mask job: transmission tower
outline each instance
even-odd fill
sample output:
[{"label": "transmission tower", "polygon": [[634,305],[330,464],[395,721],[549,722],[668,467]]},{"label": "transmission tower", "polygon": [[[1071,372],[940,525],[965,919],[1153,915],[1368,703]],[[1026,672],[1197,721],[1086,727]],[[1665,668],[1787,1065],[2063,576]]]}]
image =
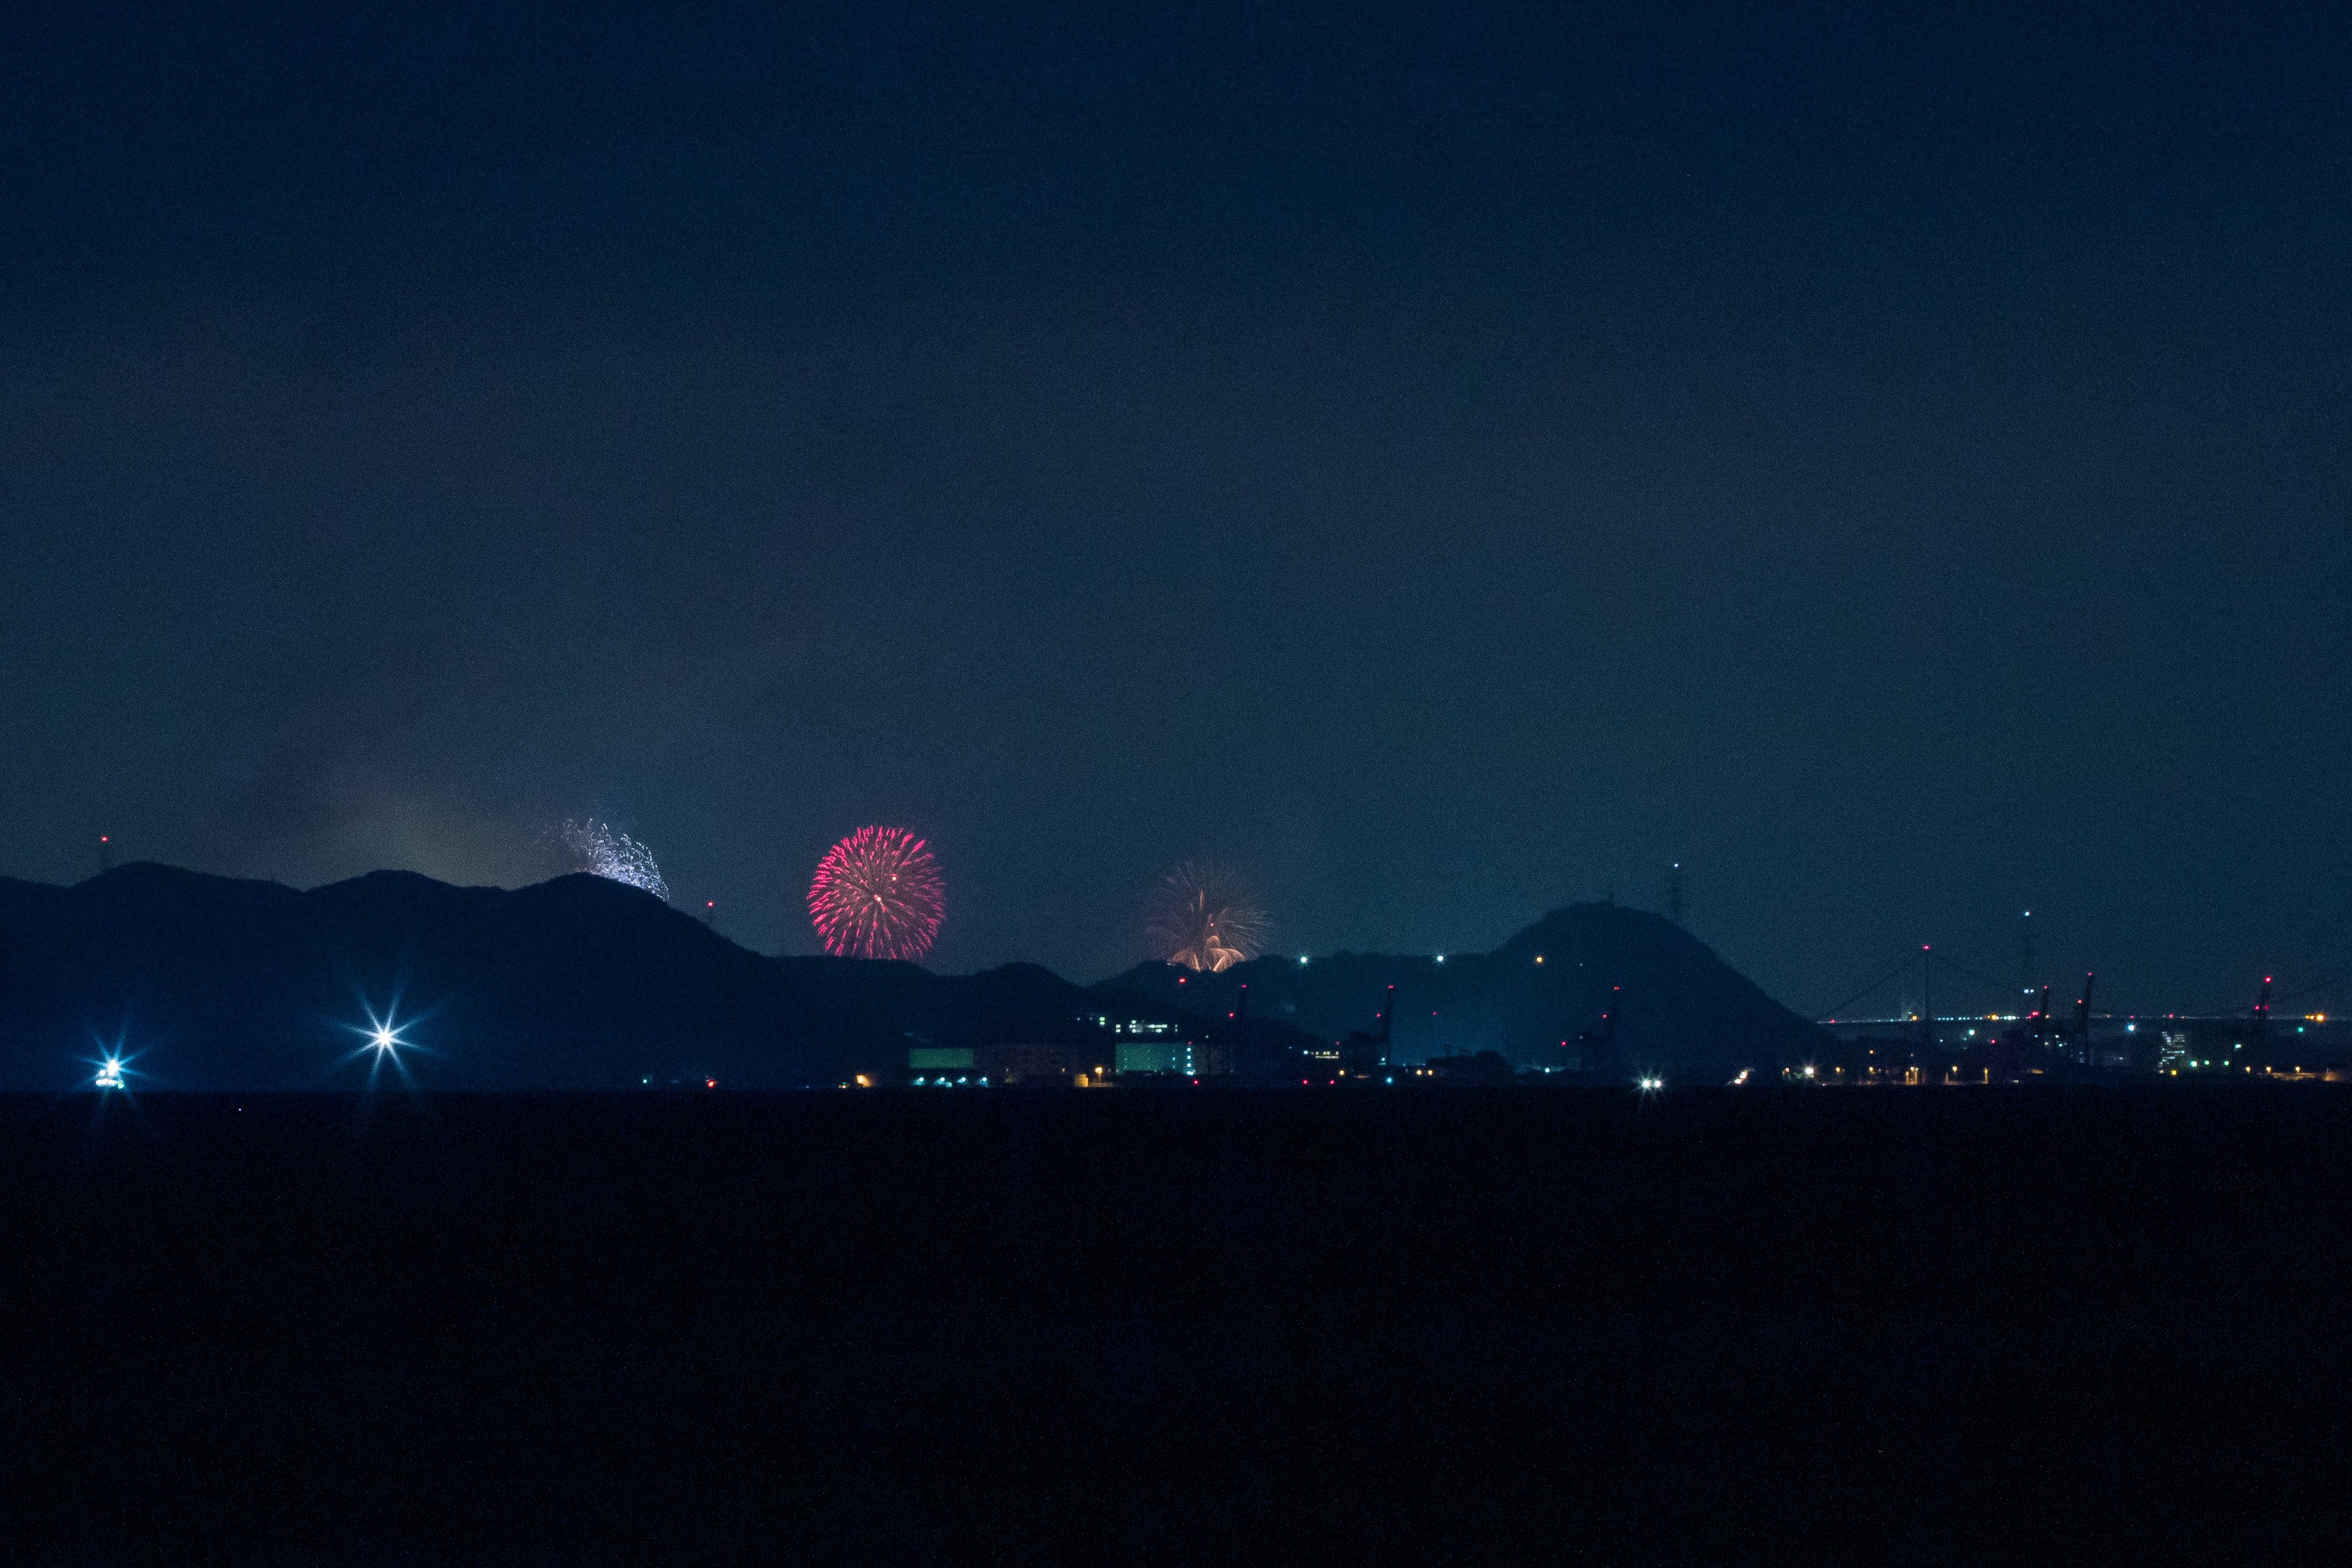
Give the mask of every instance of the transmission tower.
[{"label": "transmission tower", "polygon": [[1678,861],[1671,866],[1667,878],[1664,902],[1664,913],[1676,925],[1685,924],[1685,902],[1683,877]]}]

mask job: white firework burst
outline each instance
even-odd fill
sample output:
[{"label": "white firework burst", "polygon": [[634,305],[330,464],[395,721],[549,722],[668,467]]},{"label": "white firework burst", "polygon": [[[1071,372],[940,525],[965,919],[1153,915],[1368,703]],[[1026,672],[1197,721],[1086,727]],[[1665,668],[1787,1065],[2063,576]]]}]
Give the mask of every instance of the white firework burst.
[{"label": "white firework burst", "polygon": [[625,833],[618,833],[599,819],[565,820],[556,835],[573,858],[580,870],[639,888],[667,902],[669,891],[651,850]]},{"label": "white firework burst", "polygon": [[1243,879],[1220,864],[1186,862],[1167,876],[1156,890],[1150,933],[1157,953],[1167,963],[1200,971],[1221,972],[1262,952],[1270,922]]}]

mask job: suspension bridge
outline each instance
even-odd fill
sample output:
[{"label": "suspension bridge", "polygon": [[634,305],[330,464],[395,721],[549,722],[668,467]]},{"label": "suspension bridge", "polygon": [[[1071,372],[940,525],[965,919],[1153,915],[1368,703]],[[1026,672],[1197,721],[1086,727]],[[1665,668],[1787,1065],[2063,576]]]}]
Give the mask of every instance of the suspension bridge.
[{"label": "suspension bridge", "polygon": [[[2005,983],[1930,944],[1922,944],[1814,1019],[1854,1058],[1833,1066],[1865,1081],[1900,1073],[1906,1080],[1995,1081],[2065,1069],[2334,1078],[2352,1072],[2352,1020],[2327,1004],[2352,995],[2352,973],[2284,991],[2268,975],[2245,1005],[2189,1012],[2137,1013],[2096,1010],[2096,972],[2068,986]],[[2032,969],[2030,936],[2021,968]]]}]

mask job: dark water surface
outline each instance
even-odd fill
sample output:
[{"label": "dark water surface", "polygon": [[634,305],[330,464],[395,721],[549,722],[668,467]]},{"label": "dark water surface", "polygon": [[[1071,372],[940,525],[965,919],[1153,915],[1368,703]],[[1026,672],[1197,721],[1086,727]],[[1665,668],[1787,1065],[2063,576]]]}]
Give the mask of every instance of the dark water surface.
[{"label": "dark water surface", "polygon": [[2352,1094],[2317,1086],[2225,1090],[1437,1092],[1354,1098],[1326,1092],[578,1097],[0,1099],[1,1510],[26,1561],[469,1562],[1330,1560],[2291,1561],[2333,1556],[2350,1446]]}]

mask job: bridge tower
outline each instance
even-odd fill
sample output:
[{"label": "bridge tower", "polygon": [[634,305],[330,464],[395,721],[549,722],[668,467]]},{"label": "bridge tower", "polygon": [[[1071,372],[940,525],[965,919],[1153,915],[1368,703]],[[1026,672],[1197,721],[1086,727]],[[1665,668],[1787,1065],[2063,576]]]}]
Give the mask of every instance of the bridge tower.
[{"label": "bridge tower", "polygon": [[2086,972],[2084,990],[2077,1005],[2075,1028],[2079,1064],[2086,1066],[2091,1065],[2092,1058],[2090,1040],[2091,1002],[2095,976],[2095,972]]},{"label": "bridge tower", "polygon": [[1924,1047],[1921,1064],[1924,1069],[1937,1051],[1936,1016],[1933,1010],[1931,972],[1932,952],[1931,944],[1922,944],[1920,960],[1922,985],[1922,1002],[1921,1010]]}]

